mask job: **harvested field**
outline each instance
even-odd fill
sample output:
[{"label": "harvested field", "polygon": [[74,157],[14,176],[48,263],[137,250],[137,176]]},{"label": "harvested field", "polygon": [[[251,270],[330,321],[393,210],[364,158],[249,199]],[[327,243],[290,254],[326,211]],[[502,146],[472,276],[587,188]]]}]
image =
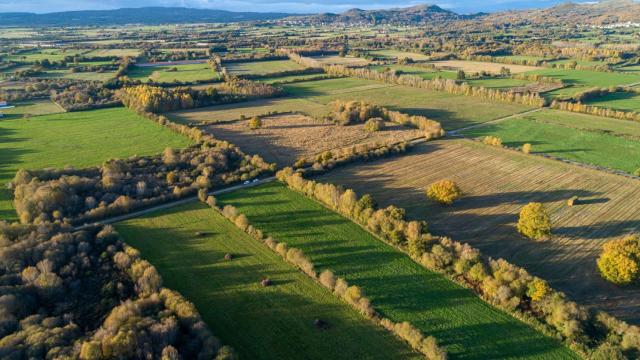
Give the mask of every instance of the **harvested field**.
[{"label": "harvested field", "polygon": [[10,104],[16,107],[12,108],[0,110],[0,114],[4,114],[2,120],[35,116],[40,115],[44,115],[64,112],[64,109],[48,99],[42,99],[38,100],[28,100]]},{"label": "harvested field", "polygon": [[248,129],[248,120],[220,123],[205,128],[217,138],[229,141],[237,145],[248,153],[261,155],[266,161],[277,163],[279,167],[290,166],[300,157],[314,156],[324,151],[361,143],[378,142],[398,142],[417,138],[423,135],[421,131],[392,123],[386,123],[386,130],[371,133],[364,130],[364,124],[345,126],[320,121],[304,115],[296,114],[283,114],[262,118],[263,124],[262,128],[254,130]]},{"label": "harvested field", "polygon": [[372,55],[378,56],[386,58],[399,59],[409,58],[415,61],[426,60],[430,58],[427,55],[416,53],[409,52],[390,49],[391,50],[382,50],[370,51],[369,53]]},{"label": "harvested field", "polygon": [[204,124],[237,120],[242,116],[251,117],[265,114],[273,111],[280,112],[301,112],[313,116],[321,116],[325,115],[329,112],[324,105],[298,98],[280,98],[278,99],[264,99],[253,101],[201,108],[170,113],[166,115],[174,121],[182,123],[197,123]]},{"label": "harvested field", "polygon": [[436,61],[432,63],[438,67],[443,68],[461,70],[472,73],[484,71],[492,73],[500,73],[500,70],[504,67],[509,68],[512,73],[521,73],[540,69],[537,67],[532,66],[516,65],[474,61],[456,60],[447,60],[445,61]]},{"label": "harvested field", "polygon": [[269,61],[240,62],[224,64],[230,74],[237,75],[265,75],[285,71],[300,70],[304,68],[291,60],[271,60]]},{"label": "harvested field", "polygon": [[[419,359],[418,354],[411,352],[406,344],[365,318],[293,266],[287,263],[266,246],[251,238],[214,210],[199,204],[192,204],[127,221],[117,225],[117,229],[129,244],[140,250],[143,256],[156,266],[166,285],[178,291],[196,305],[204,320],[221,340],[235,349],[242,359],[294,359],[309,349],[314,351],[304,354],[307,359]],[[331,326],[325,330],[319,330],[312,324],[316,317],[325,321]],[[274,285],[267,287],[261,286],[259,281],[268,277]],[[226,253],[234,255],[231,260],[223,259]],[[194,232],[205,232],[205,236],[194,236]]]},{"label": "harvested field", "polygon": [[[494,148],[468,140],[440,140],[421,145],[405,156],[337,169],[319,179],[354,188],[359,194],[369,193],[383,205],[393,204],[406,208],[409,217],[427,220],[432,233],[450,236],[456,240],[469,243],[483,251],[485,255],[508,260],[543,278],[578,302],[605,310],[616,316],[634,323],[640,323],[640,288],[619,288],[601,279],[596,270],[595,262],[603,243],[636,231],[640,225],[640,190],[639,181],[503,149]],[[520,236],[515,227],[520,209],[531,201],[543,202],[550,211],[554,232],[552,239],[544,242],[533,242]],[[457,181],[465,194],[462,200],[449,208],[429,203],[423,191],[429,184],[445,178]],[[579,196],[580,200],[577,206],[567,208],[566,201],[573,196]]]},{"label": "harvested field", "polygon": [[324,65],[333,65],[338,64],[336,65],[355,66],[364,66],[369,64],[371,62],[368,60],[363,58],[348,56],[343,57],[339,56],[316,56],[312,58],[318,61]]}]

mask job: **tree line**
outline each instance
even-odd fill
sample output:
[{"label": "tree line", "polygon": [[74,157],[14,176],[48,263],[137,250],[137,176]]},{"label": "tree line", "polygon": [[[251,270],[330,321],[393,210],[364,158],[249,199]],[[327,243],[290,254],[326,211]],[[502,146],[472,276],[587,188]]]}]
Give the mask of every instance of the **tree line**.
[{"label": "tree line", "polygon": [[531,275],[527,271],[504,260],[486,258],[476,249],[445,237],[436,237],[428,233],[425,222],[404,220],[405,210],[392,206],[378,209],[370,195],[358,197],[354,191],[305,179],[290,167],[277,172],[277,178],[293,189],[321,203],[364,227],[384,241],[405,251],[418,263],[433,271],[439,272],[471,289],[484,300],[511,314],[551,337],[561,339],[571,348],[584,356],[612,358],[604,354],[613,354],[619,358],[633,358],[640,353],[640,328],[628,324],[600,311],[591,311],[567,299],[564,294],[553,289],[543,280]]},{"label": "tree line", "polygon": [[221,344],[203,321],[195,306],[176,292],[162,286],[162,277],[150,263],[140,258],[139,252],[125,244],[111,226],[97,226],[74,232],[70,227],[57,225],[39,226],[0,222],[0,265],[2,269],[3,289],[0,299],[0,356],[4,359],[44,358],[89,360],[121,358],[156,359],[236,359],[233,350]]}]

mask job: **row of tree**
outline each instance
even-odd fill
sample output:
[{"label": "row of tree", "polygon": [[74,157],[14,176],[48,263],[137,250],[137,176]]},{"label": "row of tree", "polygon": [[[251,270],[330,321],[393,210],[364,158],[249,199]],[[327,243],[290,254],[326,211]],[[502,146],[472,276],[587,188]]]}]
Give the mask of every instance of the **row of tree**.
[{"label": "row of tree", "polygon": [[567,345],[584,355],[609,358],[607,354],[618,356],[613,358],[633,358],[640,353],[640,328],[627,324],[601,312],[590,311],[566,299],[562,293],[554,290],[543,280],[531,275],[524,269],[502,260],[487,259],[477,250],[466,244],[459,243],[447,238],[435,237],[429,234],[424,222],[404,220],[404,210],[393,206],[381,209],[377,208],[372,198],[367,195],[359,198],[351,189],[345,190],[334,185],[307,180],[288,167],[277,174],[278,178],[290,187],[322,203],[332,209],[362,225],[385,241],[404,250],[417,262],[429,269],[449,275],[452,280],[460,282],[487,301],[510,313],[551,336],[564,340]]},{"label": "row of tree", "polygon": [[347,125],[357,123],[365,123],[369,120],[378,118],[387,121],[393,122],[398,124],[417,128],[424,132],[426,138],[430,139],[442,137],[445,133],[439,122],[427,118],[423,116],[406,114],[362,101],[347,101],[338,99],[331,102],[329,106],[332,112],[329,116],[330,119],[343,125]]},{"label": "row of tree", "polygon": [[235,359],[234,350],[222,346],[202,320],[196,308],[179,294],[162,286],[162,278],[151,264],[140,258],[139,252],[123,243],[119,236],[110,226],[89,228],[75,233],[68,227],[23,225],[0,222],[0,265],[2,269],[3,289],[0,298],[0,357],[4,359],[112,359],[116,358],[159,359]]},{"label": "row of tree", "polygon": [[409,322],[396,323],[389,319],[384,317],[376,311],[370,299],[366,297],[361,288],[355,285],[349,285],[345,279],[338,277],[330,270],[326,269],[319,273],[311,260],[299,249],[289,247],[286,243],[278,242],[270,237],[265,237],[263,232],[251,225],[247,217],[231,205],[227,205],[222,208],[217,207],[215,198],[211,196],[204,201],[232,222],[240,229],[255,239],[261,242],[279,255],[286,261],[297,267],[303,272],[350,305],[363,315],[394,334],[408,343],[417,351],[421,352],[428,360],[447,360],[447,355],[445,350],[438,346],[435,338],[431,336],[425,336],[422,332]]}]

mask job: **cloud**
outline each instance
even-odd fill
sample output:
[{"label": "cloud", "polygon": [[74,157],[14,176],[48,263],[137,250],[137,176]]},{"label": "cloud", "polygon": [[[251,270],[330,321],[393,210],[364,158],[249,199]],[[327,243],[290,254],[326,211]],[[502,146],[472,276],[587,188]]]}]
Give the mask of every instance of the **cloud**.
[{"label": "cloud", "polygon": [[[311,1],[302,0],[298,1],[284,0],[135,0],[77,0],[73,1],[65,0],[1,0],[0,5],[0,12],[35,12],[39,13],[63,11],[95,9],[99,10],[129,7],[158,6],[173,6],[218,9],[238,11],[306,13],[327,12],[340,12],[353,8],[373,9],[411,6],[430,1],[406,0],[377,0],[373,2],[365,0],[333,0]],[[495,11],[504,9],[542,7],[550,6],[565,1],[563,0],[537,0],[533,1],[515,0],[493,0],[482,2],[474,0],[431,0],[435,3],[445,8],[464,13],[483,11]]]}]

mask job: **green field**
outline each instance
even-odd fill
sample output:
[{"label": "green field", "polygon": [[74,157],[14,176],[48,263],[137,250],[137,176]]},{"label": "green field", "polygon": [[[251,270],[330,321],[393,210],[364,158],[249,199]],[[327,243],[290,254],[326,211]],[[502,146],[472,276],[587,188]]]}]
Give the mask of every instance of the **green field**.
[{"label": "green field", "polygon": [[372,81],[347,78],[349,79],[336,79],[288,84],[283,86],[287,92],[293,96],[301,96],[311,101],[326,104],[336,99],[353,100],[362,100],[410,114],[422,115],[441,122],[443,127],[447,130],[458,129],[467,126],[492,120],[525,111],[531,108],[521,105],[506,103],[494,103],[482,98],[450,94],[445,92],[433,91],[400,86],[394,86]]},{"label": "green field", "polygon": [[610,108],[615,110],[626,111],[631,111],[640,112],[640,93],[630,92],[626,92],[622,91],[618,92],[612,93],[590,100],[584,102],[585,104],[595,106],[606,108]]},{"label": "green field", "polygon": [[[244,233],[215,211],[202,205],[193,204],[117,224],[117,229],[128,244],[140,250],[143,257],[155,265],[163,278],[165,286],[177,290],[195,304],[205,321],[224,344],[231,345],[242,359],[293,359],[303,357],[307,359],[392,359],[421,358],[398,339],[362,316],[309,277],[287,263],[267,247]],[[328,330],[319,330],[313,324],[314,319],[321,319],[331,324]],[[274,286],[264,287],[258,283],[265,278],[272,279]],[[205,237],[193,236],[196,231],[209,232]],[[236,257],[230,261],[223,259],[227,252]]]},{"label": "green field", "polygon": [[38,50],[34,50],[19,54],[6,56],[6,59],[11,61],[30,62],[41,61],[47,59],[50,61],[57,61],[64,60],[68,56],[73,56],[77,55],[81,53],[81,51],[71,49],[67,50],[63,49],[42,49]]},{"label": "green field", "polygon": [[[183,82],[191,82],[200,81],[217,80],[219,76],[208,64],[204,63],[198,64],[173,65],[161,66],[135,66],[128,72],[127,76],[134,80],[140,80],[144,82],[150,81],[164,83],[170,83],[178,81]],[[176,71],[172,71],[175,67]]]},{"label": "green field", "polygon": [[232,204],[248,216],[251,223],[276,239],[303,250],[319,268],[329,268],[352,284],[360,286],[378,310],[385,316],[395,321],[409,321],[419,328],[426,334],[435,336],[441,345],[445,346],[451,358],[462,359],[489,359],[508,358],[531,359],[563,359],[576,358],[571,352],[555,341],[545,337],[526,325],[484,303],[470,291],[459,286],[440,275],[427,270],[413,261],[407,256],[377,239],[352,222],[326,209],[317,203],[277,183],[273,183],[224,195],[219,200],[225,204]]},{"label": "green field", "polygon": [[424,79],[429,80],[439,77],[447,79],[457,79],[457,72],[453,71],[441,70],[435,70],[408,65],[376,65],[369,68],[378,71],[384,71],[388,69],[395,70],[399,71],[402,74],[418,76]]},{"label": "green field", "polygon": [[471,129],[463,133],[470,137],[478,137],[490,135],[500,137],[505,145],[512,147],[519,147],[526,143],[532,144],[532,153],[543,153],[583,163],[600,166],[632,173],[640,167],[640,124],[634,122],[552,110],[545,110],[540,112],[529,114],[522,117]]},{"label": "green field", "polygon": [[112,56],[115,57],[126,57],[124,56],[132,57],[136,57],[142,52],[138,49],[131,48],[129,49],[99,49],[93,50],[85,55],[87,56],[104,57]]},{"label": "green field", "polygon": [[497,56],[497,58],[507,59],[517,61],[543,61],[546,59],[543,57],[536,56],[518,55],[508,55],[504,56]]},{"label": "green field", "polygon": [[62,78],[82,80],[91,81],[106,81],[114,77],[116,73],[115,71],[95,72],[72,72],[68,70],[47,70],[47,71],[37,76],[41,78]]},{"label": "green field", "polygon": [[284,71],[301,70],[303,67],[292,61],[288,60],[272,60],[268,61],[240,62],[223,64],[231,75],[266,75]]},{"label": "green field", "polygon": [[42,115],[64,112],[63,109],[48,99],[43,99],[41,100],[30,100],[13,103],[10,103],[14,108],[5,109],[0,111],[4,116],[0,118],[0,122],[5,120]]},{"label": "green field", "polygon": [[562,80],[567,84],[572,86],[547,93],[552,96],[570,96],[594,87],[604,87],[630,85],[640,82],[640,74],[616,72],[605,72],[578,70],[567,70],[546,68],[529,72],[526,74],[536,74]]},{"label": "green field", "polygon": [[79,167],[98,165],[109,158],[124,157],[159,153],[167,147],[179,148],[189,145],[189,140],[124,108],[112,108],[97,110],[46,115],[23,119],[0,120],[0,219],[7,219],[16,217],[11,205],[12,193],[4,188],[7,181],[12,180],[17,170],[22,168],[35,169],[54,167],[58,168],[68,165]]}]

